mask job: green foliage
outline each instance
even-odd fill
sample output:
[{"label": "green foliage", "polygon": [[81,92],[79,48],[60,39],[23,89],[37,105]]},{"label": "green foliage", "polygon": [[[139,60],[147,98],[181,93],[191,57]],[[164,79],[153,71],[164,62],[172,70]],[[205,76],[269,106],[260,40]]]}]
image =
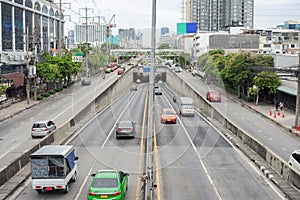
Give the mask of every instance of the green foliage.
[{"label": "green foliage", "polygon": [[40,95],[38,96],[37,97],[38,102],[39,101],[43,100],[44,97]]},{"label": "green foliage", "polygon": [[268,92],[268,94],[272,94],[276,93],[276,90],[281,83],[279,76],[275,73],[273,72],[263,71],[256,75],[253,80],[254,85],[256,85],[259,89],[260,90],[264,90]]},{"label": "green foliage", "polygon": [[50,90],[49,93],[51,95],[55,94],[57,92],[54,90]]},{"label": "green foliage", "polygon": [[7,85],[0,85],[0,95],[5,94],[8,87]]},{"label": "green foliage", "polygon": [[170,45],[167,43],[161,43],[158,48],[159,49],[170,49]]}]

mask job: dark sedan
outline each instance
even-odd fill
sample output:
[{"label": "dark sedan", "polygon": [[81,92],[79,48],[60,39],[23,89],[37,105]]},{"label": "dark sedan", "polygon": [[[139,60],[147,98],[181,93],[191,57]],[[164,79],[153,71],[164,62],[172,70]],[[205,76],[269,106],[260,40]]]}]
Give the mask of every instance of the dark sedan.
[{"label": "dark sedan", "polygon": [[129,137],[134,138],[136,134],[135,122],[129,121],[121,121],[116,124],[116,137],[117,139],[123,137]]}]

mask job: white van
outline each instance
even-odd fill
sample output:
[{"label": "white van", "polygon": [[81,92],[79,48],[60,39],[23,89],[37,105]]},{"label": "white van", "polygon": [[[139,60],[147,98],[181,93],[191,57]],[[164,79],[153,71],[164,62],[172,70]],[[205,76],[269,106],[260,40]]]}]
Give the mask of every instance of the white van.
[{"label": "white van", "polygon": [[75,157],[74,149],[72,145],[45,145],[35,152],[30,155],[31,161],[31,169],[32,189],[36,190],[38,194],[47,191],[60,190],[65,192],[63,193],[68,193],[69,189],[69,182],[75,182],[77,178],[77,165],[76,161],[79,157]]},{"label": "white van", "polygon": [[179,108],[179,114],[182,116],[194,116],[194,112],[193,99],[189,97],[180,97],[179,102],[180,103]]}]

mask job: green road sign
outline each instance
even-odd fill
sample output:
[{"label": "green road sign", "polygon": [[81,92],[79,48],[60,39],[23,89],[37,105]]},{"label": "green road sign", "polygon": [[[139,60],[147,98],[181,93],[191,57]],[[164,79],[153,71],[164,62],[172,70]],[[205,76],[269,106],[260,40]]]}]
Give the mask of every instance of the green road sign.
[{"label": "green road sign", "polygon": [[74,52],[76,53],[72,53],[72,62],[82,62],[83,57],[83,53],[81,52]]}]

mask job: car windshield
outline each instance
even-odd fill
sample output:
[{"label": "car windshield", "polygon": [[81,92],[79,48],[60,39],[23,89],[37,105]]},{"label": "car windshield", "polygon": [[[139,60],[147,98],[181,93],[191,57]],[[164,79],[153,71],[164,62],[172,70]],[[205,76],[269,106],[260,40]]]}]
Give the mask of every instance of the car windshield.
[{"label": "car windshield", "polygon": [[43,123],[35,123],[33,126],[33,128],[44,128],[47,126]]},{"label": "car windshield", "polygon": [[94,188],[114,188],[118,187],[118,183],[116,178],[95,178],[92,186]]},{"label": "car windshield", "polygon": [[163,114],[166,115],[174,115],[174,112],[172,111],[164,111]]},{"label": "car windshield", "polygon": [[132,128],[132,122],[128,121],[121,121],[120,123],[119,121],[118,127],[123,128]]}]

